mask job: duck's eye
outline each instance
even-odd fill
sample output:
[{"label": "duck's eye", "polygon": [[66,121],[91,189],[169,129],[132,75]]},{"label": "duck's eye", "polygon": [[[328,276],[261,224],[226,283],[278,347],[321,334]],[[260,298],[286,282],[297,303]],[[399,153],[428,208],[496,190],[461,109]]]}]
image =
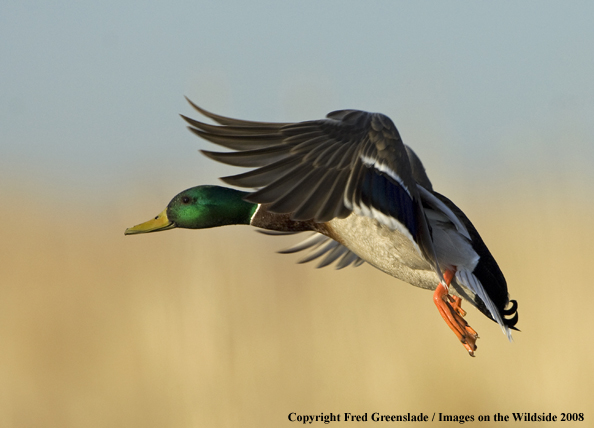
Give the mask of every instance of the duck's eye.
[{"label": "duck's eye", "polygon": [[181,200],[183,204],[188,204],[190,202],[190,198],[187,196],[183,196]]}]

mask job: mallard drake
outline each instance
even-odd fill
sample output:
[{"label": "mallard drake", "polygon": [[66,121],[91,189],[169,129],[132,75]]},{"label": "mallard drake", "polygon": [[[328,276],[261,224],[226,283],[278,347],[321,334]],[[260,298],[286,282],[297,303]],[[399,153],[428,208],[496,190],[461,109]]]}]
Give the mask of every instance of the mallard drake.
[{"label": "mallard drake", "polygon": [[228,118],[208,112],[188,100],[197,111],[220,125],[211,125],[183,116],[193,133],[208,141],[233,150],[229,152],[201,151],[209,158],[230,165],[252,168],[250,172],[221,178],[228,184],[257,190],[248,192],[217,186],[199,186],[188,189],[175,196],[163,212],[151,220],[126,230],[126,235],[180,228],[198,229],[235,224],[248,224],[275,234],[288,234],[310,231],[314,234],[285,252],[312,251],[303,261],[309,261],[324,256],[321,267],[336,262],[336,268],[367,263],[386,273],[417,287],[434,290],[433,299],[442,317],[472,357],[479,337],[464,319],[466,312],[461,308],[462,299],[467,300],[489,318],[499,324],[510,341],[518,319],[517,302],[509,299],[506,281],[496,262],[471,222],[454,203],[434,190],[421,161],[411,148],[404,144],[394,123],[386,115],[355,110],[342,110],[329,113],[325,119],[294,123],[255,122]]}]

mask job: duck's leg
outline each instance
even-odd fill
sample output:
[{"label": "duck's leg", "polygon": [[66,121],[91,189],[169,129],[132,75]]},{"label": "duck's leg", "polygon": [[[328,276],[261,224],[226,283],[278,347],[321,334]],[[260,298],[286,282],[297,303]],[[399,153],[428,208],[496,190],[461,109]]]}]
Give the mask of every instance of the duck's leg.
[{"label": "duck's leg", "polygon": [[434,301],[442,317],[450,328],[456,335],[461,342],[468,351],[470,355],[474,357],[474,351],[477,349],[476,342],[478,335],[475,330],[470,327],[463,317],[466,313],[461,307],[461,298],[450,296],[448,292],[450,284],[456,271],[450,270],[446,270],[444,274],[444,279],[445,283],[440,282],[434,293]]}]

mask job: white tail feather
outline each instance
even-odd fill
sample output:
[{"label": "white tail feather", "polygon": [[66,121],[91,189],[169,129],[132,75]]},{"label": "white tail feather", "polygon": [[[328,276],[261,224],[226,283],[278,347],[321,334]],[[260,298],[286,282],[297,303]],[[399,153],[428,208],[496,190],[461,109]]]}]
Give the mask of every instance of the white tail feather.
[{"label": "white tail feather", "polygon": [[474,274],[466,270],[460,270],[456,272],[456,278],[459,283],[474,292],[484,303],[491,316],[500,326],[510,342],[513,341],[512,336],[511,329],[505,325],[499,312],[492,301],[489,297],[481,283]]}]

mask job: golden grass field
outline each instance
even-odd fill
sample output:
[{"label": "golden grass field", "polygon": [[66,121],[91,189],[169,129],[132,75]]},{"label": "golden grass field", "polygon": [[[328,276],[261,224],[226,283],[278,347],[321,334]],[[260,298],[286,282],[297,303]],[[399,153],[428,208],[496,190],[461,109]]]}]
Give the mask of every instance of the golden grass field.
[{"label": "golden grass field", "polygon": [[[560,426],[594,426],[594,319],[592,202],[562,190],[478,193],[462,206],[480,232],[506,275],[512,298],[519,300],[520,323],[511,345],[498,327],[469,305],[467,319],[480,335],[477,357],[472,360],[440,318],[429,292],[406,285],[366,265],[337,271],[296,264],[297,257],[274,254],[295,239],[264,236],[242,226],[196,231],[179,230],[124,238],[123,229],[151,218],[163,209],[169,197],[157,203],[136,197],[116,203],[77,203],[74,195],[66,205],[26,187],[13,187],[3,195],[4,215],[0,233],[1,246],[0,331],[0,427],[127,427],[273,427],[302,425],[288,422],[287,414],[350,413],[418,414],[487,415],[516,412],[583,412],[587,421]],[[479,426],[512,426],[518,424],[490,422]],[[334,426],[367,425],[342,423]]]}]

